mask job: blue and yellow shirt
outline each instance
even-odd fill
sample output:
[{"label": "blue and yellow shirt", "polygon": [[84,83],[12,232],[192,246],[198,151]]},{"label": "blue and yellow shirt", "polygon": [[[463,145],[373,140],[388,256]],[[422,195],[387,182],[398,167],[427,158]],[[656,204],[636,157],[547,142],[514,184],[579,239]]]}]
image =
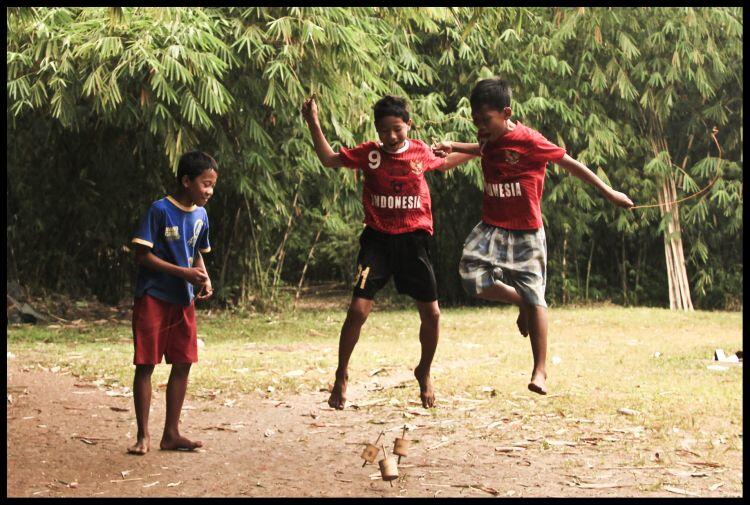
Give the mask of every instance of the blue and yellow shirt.
[{"label": "blue and yellow shirt", "polygon": [[[210,251],[209,238],[209,224],[206,210],[200,206],[185,207],[169,195],[152,203],[147,213],[141,221],[132,242],[151,248],[152,253],[163,260],[181,267],[192,267],[197,252],[206,253]],[[146,294],[169,302],[186,306],[192,303],[194,292],[192,284],[182,279],[166,273],[150,269],[139,265],[135,291],[136,299]]]}]

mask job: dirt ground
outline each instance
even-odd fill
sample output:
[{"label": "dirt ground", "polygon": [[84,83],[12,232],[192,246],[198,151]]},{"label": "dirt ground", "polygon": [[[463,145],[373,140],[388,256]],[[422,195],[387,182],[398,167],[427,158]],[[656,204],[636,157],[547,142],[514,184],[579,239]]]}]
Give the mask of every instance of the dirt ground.
[{"label": "dirt ground", "polygon": [[[181,421],[181,430],[186,436],[204,441],[204,448],[197,452],[171,452],[157,450],[164,419],[164,390],[155,390],[151,414],[152,451],[144,456],[128,455],[126,449],[136,435],[132,397],[107,395],[107,391],[90,382],[23,363],[22,355],[7,360],[7,493],[8,497],[239,496],[274,497],[407,497],[670,496],[742,496],[742,454],[721,463],[702,462],[699,453],[672,451],[668,463],[658,459],[634,467],[630,444],[638,435],[637,430],[605,430],[589,420],[565,418],[551,410],[537,424],[542,431],[532,437],[522,429],[519,411],[498,415],[483,411],[478,400],[438,397],[438,409],[451,409],[451,419],[436,419],[414,402],[397,405],[369,398],[370,391],[402,385],[413,389],[415,401],[419,390],[407,370],[391,372],[388,376],[352,377],[346,410],[335,411],[326,406],[327,392],[306,393],[287,397],[282,401],[261,398],[258,394],[236,395],[233,403],[187,398]],[[360,457],[365,442],[372,441],[385,429],[385,446],[389,453],[406,422],[412,446],[399,465],[399,479],[391,483],[381,480],[377,463],[363,467]],[[447,368],[471,365],[452,362]]]}]

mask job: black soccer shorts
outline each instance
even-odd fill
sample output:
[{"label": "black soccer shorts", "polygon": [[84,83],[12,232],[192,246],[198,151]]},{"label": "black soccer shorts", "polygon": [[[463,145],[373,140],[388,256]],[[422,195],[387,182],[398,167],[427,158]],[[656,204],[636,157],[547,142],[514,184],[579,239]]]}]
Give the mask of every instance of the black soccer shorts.
[{"label": "black soccer shorts", "polygon": [[429,248],[429,234],[422,230],[398,234],[388,234],[380,232],[368,226],[364,230],[360,237],[360,249],[357,259],[357,267],[353,295],[362,298],[372,300],[377,292],[386,285],[392,275],[398,293],[406,294],[418,301],[429,302],[437,300],[437,286]]}]

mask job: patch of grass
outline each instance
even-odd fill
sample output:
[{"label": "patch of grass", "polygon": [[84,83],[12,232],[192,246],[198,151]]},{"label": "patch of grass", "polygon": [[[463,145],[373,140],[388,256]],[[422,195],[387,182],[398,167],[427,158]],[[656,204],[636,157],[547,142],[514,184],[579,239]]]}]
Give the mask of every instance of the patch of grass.
[{"label": "patch of grass", "polygon": [[[440,340],[432,371],[438,399],[449,403],[452,397],[482,399],[481,412],[499,418],[505,416],[543,432],[551,425],[546,418],[594,420],[602,430],[643,427],[643,434],[633,435],[633,443],[647,439],[650,443],[672,448],[688,437],[709,456],[730,449],[741,450],[742,416],[742,367],[729,365],[726,371],[708,370],[715,347],[732,353],[742,347],[741,314],[722,312],[678,312],[660,309],[607,307],[565,308],[549,310],[548,365],[550,395],[542,398],[525,390],[533,366],[529,341],[518,334],[515,323],[517,312],[510,307],[442,309]],[[220,398],[253,391],[277,398],[298,392],[317,391],[332,381],[337,361],[338,335],[346,313],[341,310],[318,310],[243,317],[222,314],[208,317],[199,312],[198,332],[206,347],[199,349],[199,361],[192,369],[188,396],[205,396],[211,393]],[[132,339],[130,325],[88,325],[84,328],[52,328],[32,326],[8,327],[8,349],[26,364],[60,368],[87,379],[104,379],[106,384],[132,385]],[[350,364],[350,379],[355,382],[367,381],[372,370],[386,366],[383,375],[411,371],[419,360],[419,318],[415,308],[387,309],[376,307],[364,327]],[[370,395],[396,400],[402,405],[417,399],[415,383],[405,388],[389,388]],[[470,420],[473,413],[439,409],[430,414],[436,419]],[[169,366],[157,366],[153,378],[155,387],[167,381]],[[616,411],[623,407],[639,411],[635,416],[624,416]],[[574,439],[577,432],[573,428],[563,436]],[[494,389],[495,397],[483,390],[486,385]],[[447,425],[442,428],[447,433],[456,428]],[[714,448],[711,440],[724,439]]]}]

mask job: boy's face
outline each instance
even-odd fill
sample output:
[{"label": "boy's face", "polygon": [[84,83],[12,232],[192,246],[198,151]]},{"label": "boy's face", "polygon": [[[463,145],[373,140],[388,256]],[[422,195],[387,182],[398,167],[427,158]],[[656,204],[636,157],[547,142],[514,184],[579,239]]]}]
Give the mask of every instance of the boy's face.
[{"label": "boy's face", "polygon": [[378,136],[385,149],[389,151],[396,151],[404,146],[411,124],[411,120],[404,122],[402,118],[394,116],[384,116],[375,124]]},{"label": "boy's face", "polygon": [[194,204],[202,207],[206,204],[213,194],[213,189],[216,184],[218,176],[217,172],[212,169],[206,169],[191,181],[188,176],[183,176],[182,181],[182,185],[188,195]]},{"label": "boy's face", "polygon": [[502,112],[488,105],[484,105],[476,111],[472,111],[472,118],[474,123],[477,128],[477,137],[480,142],[485,142],[489,140],[493,140],[503,135],[509,131],[507,121],[511,116],[512,111],[510,107],[505,107]]}]

